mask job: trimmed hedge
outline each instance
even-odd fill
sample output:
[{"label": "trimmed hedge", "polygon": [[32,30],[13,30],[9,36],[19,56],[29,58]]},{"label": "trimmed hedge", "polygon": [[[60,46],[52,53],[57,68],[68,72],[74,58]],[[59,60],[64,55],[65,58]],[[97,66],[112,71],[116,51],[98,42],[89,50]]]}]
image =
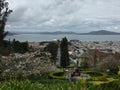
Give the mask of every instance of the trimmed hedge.
[{"label": "trimmed hedge", "polygon": [[[65,67],[68,68],[72,68],[73,70],[74,66],[72,65],[70,66]],[[56,67],[58,68],[62,68],[64,67],[58,66]]]},{"label": "trimmed hedge", "polygon": [[92,77],[88,80],[91,81],[107,81],[107,74],[99,72],[93,71],[84,71],[82,72],[88,74]]},{"label": "trimmed hedge", "polygon": [[92,77],[96,77],[103,76],[103,74],[98,72],[86,72],[86,74],[88,74]]},{"label": "trimmed hedge", "polygon": [[64,75],[64,72],[60,71],[56,71],[54,72],[53,72],[49,74],[49,78],[54,79],[60,79],[65,80],[66,79]]}]

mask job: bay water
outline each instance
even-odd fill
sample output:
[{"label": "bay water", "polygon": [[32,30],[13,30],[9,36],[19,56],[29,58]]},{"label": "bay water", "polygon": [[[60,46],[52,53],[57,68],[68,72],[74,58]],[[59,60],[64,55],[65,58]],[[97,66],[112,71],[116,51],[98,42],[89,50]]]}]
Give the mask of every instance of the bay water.
[{"label": "bay water", "polygon": [[17,40],[21,41],[21,42],[25,41],[32,42],[39,42],[46,41],[50,41],[54,39],[56,39],[60,40],[64,37],[67,37],[68,40],[72,40],[87,41],[120,41],[120,35],[82,35],[68,34],[56,34],[58,35],[52,34],[17,34],[19,35],[14,35],[8,36],[4,39],[8,40],[10,40],[8,39],[13,40],[15,38]]}]

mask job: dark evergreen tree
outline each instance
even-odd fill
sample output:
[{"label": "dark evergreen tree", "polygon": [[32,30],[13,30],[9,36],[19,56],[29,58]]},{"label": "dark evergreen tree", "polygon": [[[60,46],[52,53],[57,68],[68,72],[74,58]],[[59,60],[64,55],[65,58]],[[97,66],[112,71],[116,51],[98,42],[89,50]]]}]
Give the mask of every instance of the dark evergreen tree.
[{"label": "dark evergreen tree", "polygon": [[66,37],[64,37],[61,42],[60,46],[61,54],[61,59],[60,64],[63,68],[67,68],[65,67],[69,66],[69,60],[70,62],[68,51],[68,41]]},{"label": "dark evergreen tree", "polygon": [[8,16],[8,15],[13,11],[9,9],[8,6],[8,2],[7,2],[4,0],[0,0],[0,46],[3,45],[3,41],[5,37],[7,34],[7,32],[5,32],[5,27]]},{"label": "dark evergreen tree", "polygon": [[21,42],[17,41],[14,39],[11,46],[12,46],[13,52],[18,53],[24,53],[28,51],[29,51],[29,46],[28,42]]},{"label": "dark evergreen tree", "polygon": [[56,59],[58,50],[58,43],[52,42],[51,42],[46,46],[45,51],[47,51],[51,53],[51,57],[54,63],[55,61],[56,63]]}]

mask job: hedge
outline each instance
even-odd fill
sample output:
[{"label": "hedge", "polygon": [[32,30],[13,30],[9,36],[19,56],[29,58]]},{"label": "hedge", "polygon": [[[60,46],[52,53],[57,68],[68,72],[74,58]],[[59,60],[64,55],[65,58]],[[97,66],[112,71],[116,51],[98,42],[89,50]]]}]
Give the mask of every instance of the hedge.
[{"label": "hedge", "polygon": [[60,79],[65,80],[66,79],[64,75],[64,72],[60,71],[56,71],[54,72],[53,72],[49,74],[49,78],[54,79]]}]

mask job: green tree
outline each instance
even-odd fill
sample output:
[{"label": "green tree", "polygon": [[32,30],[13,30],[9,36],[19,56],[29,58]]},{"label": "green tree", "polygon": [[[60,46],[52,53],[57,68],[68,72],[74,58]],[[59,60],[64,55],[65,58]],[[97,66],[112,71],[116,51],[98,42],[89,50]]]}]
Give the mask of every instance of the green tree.
[{"label": "green tree", "polygon": [[5,32],[5,26],[7,21],[8,15],[13,11],[9,9],[8,6],[8,2],[7,2],[4,0],[0,0],[0,46],[3,45],[3,41],[5,37],[7,34],[7,32]]},{"label": "green tree", "polygon": [[58,50],[58,43],[52,42],[51,42],[46,46],[45,50],[51,53],[51,57],[54,63],[55,61],[56,63],[56,59]]},{"label": "green tree", "polygon": [[66,37],[64,37],[61,42],[60,46],[61,54],[61,59],[60,64],[63,68],[67,68],[65,67],[69,66],[70,58],[69,60],[68,47],[68,41]]},{"label": "green tree", "polygon": [[13,52],[18,53],[25,53],[25,52],[29,51],[29,46],[28,42],[21,42],[17,41],[14,39],[12,43],[12,46]]}]

